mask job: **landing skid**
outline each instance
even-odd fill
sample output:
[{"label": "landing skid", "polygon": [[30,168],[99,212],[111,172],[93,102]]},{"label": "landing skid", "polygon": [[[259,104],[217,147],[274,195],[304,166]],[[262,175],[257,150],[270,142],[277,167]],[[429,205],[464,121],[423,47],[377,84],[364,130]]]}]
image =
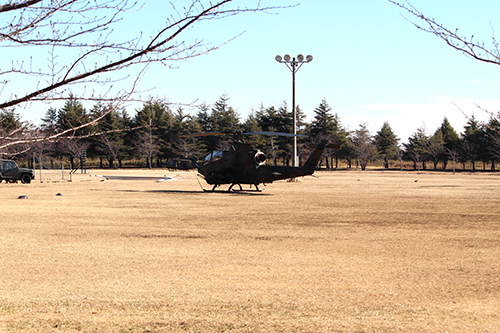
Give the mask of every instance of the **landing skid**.
[{"label": "landing skid", "polygon": [[[262,190],[260,190],[257,184],[253,184],[254,187],[255,185],[255,190],[250,189],[248,190],[244,190],[241,185],[242,184],[231,184],[228,190],[229,193],[232,189],[234,185],[238,185],[239,186],[239,190],[233,190],[234,192],[239,191],[247,191],[258,192],[262,192]],[[250,187],[252,186],[251,184]]]},{"label": "landing skid", "polygon": [[231,184],[228,189],[227,191],[230,192],[234,186],[234,185],[238,185],[240,189],[240,191],[243,191],[243,189],[241,185],[242,184]]},{"label": "landing skid", "polygon": [[[216,184],[211,188],[213,189],[209,190],[203,189],[204,192],[229,192],[233,191],[234,192],[261,192],[263,191],[259,189],[258,185],[254,184],[252,185],[255,186],[255,190],[250,189],[246,190],[240,185],[242,184],[231,184],[228,189],[227,191],[216,191],[216,188],[220,186],[222,184]],[[239,189],[234,189],[232,188],[236,185],[238,185]]]}]

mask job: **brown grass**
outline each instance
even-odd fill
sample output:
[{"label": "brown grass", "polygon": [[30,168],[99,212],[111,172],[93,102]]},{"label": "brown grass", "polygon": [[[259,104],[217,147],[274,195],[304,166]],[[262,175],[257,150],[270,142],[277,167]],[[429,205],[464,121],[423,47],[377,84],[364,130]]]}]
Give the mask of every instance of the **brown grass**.
[{"label": "brown grass", "polygon": [[[193,172],[183,172],[184,181],[160,183],[152,181],[105,181],[77,173],[72,183],[0,184],[0,331],[17,332],[500,332],[500,174],[472,174],[340,171],[315,173],[319,178],[308,177],[299,182],[278,182],[267,186],[262,193],[202,193]],[[166,171],[120,170],[103,173],[149,175],[163,175]],[[17,199],[26,194],[29,199]]]}]

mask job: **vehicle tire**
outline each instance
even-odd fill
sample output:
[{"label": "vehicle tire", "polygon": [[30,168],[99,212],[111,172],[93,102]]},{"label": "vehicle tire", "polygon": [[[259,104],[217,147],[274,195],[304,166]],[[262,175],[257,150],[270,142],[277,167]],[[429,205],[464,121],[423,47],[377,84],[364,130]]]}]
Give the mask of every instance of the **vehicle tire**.
[{"label": "vehicle tire", "polygon": [[23,184],[27,184],[31,183],[31,179],[30,175],[26,174],[23,174],[21,177],[21,181]]}]

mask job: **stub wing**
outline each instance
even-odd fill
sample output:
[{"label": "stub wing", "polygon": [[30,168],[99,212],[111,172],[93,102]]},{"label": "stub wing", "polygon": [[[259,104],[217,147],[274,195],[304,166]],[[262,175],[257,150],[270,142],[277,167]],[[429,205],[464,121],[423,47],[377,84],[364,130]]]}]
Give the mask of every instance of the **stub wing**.
[{"label": "stub wing", "polygon": [[108,175],[89,175],[92,177],[97,177],[102,178],[103,181],[108,180],[133,180],[131,181],[140,180],[154,180],[157,182],[174,181],[183,179],[183,177],[178,176],[180,175],[170,176],[166,175],[162,178],[150,176],[130,176]]}]

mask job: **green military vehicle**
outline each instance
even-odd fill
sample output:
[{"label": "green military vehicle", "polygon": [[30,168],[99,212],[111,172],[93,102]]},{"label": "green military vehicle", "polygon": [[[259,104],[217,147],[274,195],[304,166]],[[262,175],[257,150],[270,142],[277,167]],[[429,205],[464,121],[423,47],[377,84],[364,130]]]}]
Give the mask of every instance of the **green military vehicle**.
[{"label": "green military vehicle", "polygon": [[15,183],[20,180],[24,184],[30,184],[31,180],[35,178],[34,172],[30,169],[24,168],[19,168],[15,161],[12,160],[0,159],[0,182],[3,180],[8,183]]}]

